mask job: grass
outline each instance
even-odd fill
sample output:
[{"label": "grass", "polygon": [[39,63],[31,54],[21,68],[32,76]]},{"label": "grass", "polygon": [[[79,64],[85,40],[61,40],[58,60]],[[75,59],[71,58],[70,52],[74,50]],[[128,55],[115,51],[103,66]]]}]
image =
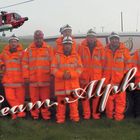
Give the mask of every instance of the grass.
[{"label": "grass", "polygon": [[60,140],[64,139],[71,140],[119,140],[140,140],[140,136],[139,132],[140,126],[140,120],[136,119],[129,118],[124,120],[125,121],[118,122],[104,118],[101,120],[96,121],[91,119],[92,120],[86,120],[88,121],[83,120],[78,123],[74,123],[67,120],[65,124],[56,124],[54,120],[49,121],[39,120],[37,121],[29,119],[31,118],[21,120],[21,119],[14,120],[14,121],[7,117],[5,118],[0,119],[0,140],[34,140],[50,140],[48,139],[56,140]]},{"label": "grass", "polygon": [[[27,48],[30,43],[29,41],[27,42],[20,41],[22,42],[19,42],[23,45],[23,49]],[[2,51],[4,47],[4,46],[8,44],[8,42],[0,42],[0,52],[2,52]]]}]

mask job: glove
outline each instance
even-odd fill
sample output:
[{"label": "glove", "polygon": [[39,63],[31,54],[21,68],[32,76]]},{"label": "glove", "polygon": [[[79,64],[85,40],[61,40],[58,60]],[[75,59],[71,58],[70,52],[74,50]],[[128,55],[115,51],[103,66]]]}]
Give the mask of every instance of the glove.
[{"label": "glove", "polygon": [[64,80],[68,80],[71,79],[71,75],[69,71],[65,71],[63,77]]},{"label": "glove", "polygon": [[2,65],[1,68],[2,72],[5,72],[6,68],[5,65]]},{"label": "glove", "polygon": [[26,86],[27,85],[29,84],[29,79],[28,78],[24,78],[24,82]]}]

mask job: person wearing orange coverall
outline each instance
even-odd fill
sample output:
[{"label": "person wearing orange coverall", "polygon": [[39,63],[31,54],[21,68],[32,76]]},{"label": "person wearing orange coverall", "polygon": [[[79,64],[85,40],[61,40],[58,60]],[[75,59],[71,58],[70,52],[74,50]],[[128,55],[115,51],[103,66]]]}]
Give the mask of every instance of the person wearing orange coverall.
[{"label": "person wearing orange coverall", "polygon": [[[36,30],[34,33],[34,40],[29,46],[25,52],[24,54],[23,61],[23,69],[24,73],[23,74],[25,81],[25,82],[29,82],[30,88],[30,94],[31,102],[34,103],[37,101],[42,100],[40,101],[45,101],[45,99],[49,99],[50,97],[50,67],[53,55],[53,51],[51,47],[44,41],[43,42],[44,36],[44,35],[42,31],[40,30]],[[48,108],[45,105],[41,107],[41,114],[43,119],[46,120],[50,119],[50,112]],[[39,115],[40,109],[34,109],[32,110],[31,111],[31,115],[33,118],[34,119],[38,119],[39,117]]]},{"label": "person wearing orange coverall", "polygon": [[[19,42],[19,38],[14,35],[12,35],[9,40],[9,44],[7,45],[6,45],[1,54],[1,69],[3,72],[3,77],[2,82],[4,86],[5,91],[5,95],[8,102],[11,107],[13,107],[19,105],[24,104],[25,94],[24,81],[22,73],[22,68],[21,66],[23,54],[23,48],[21,44]],[[20,112],[12,115],[12,119],[16,119],[18,117],[25,117],[25,112]]]},{"label": "person wearing orange coverall", "polygon": [[[140,118],[140,89],[138,86],[136,90],[135,88],[134,92],[133,90],[132,93],[133,91],[132,96],[134,102],[133,103],[133,109],[134,117],[136,118]],[[137,83],[140,83],[140,49],[137,49],[134,53],[133,57],[132,58],[132,66],[137,68],[137,71],[135,76],[134,81],[136,85],[140,85]]]},{"label": "person wearing orange coverall", "polygon": [[[51,67],[52,73],[55,77],[55,96],[56,94],[58,104],[56,114],[57,123],[64,123],[65,121],[66,103],[64,102],[64,98],[67,97],[71,99],[69,100],[74,100],[74,98],[72,94],[74,91],[76,89],[80,87],[79,84],[79,77],[82,71],[82,65],[81,60],[78,54],[77,54],[73,45],[73,42],[71,37],[65,37],[63,40],[63,45],[60,47],[55,55],[54,59],[53,59]],[[79,101],[75,101],[75,102],[69,104],[70,110],[70,119],[75,122],[77,122],[79,121],[78,102]]]},{"label": "person wearing orange coverall", "polygon": [[[105,83],[106,84],[117,85],[118,87],[121,83],[126,72],[130,69],[132,65],[131,61],[131,57],[129,51],[125,46],[124,44],[120,42],[120,38],[118,34],[113,32],[112,32],[109,38],[110,39],[110,43],[106,46],[105,51],[105,62],[103,76],[104,77],[106,78]],[[122,92],[115,94],[111,93],[109,97],[106,106],[106,114],[109,119],[114,119],[118,121],[120,121],[124,119],[124,113],[126,105],[126,92]]]},{"label": "person wearing orange coverall", "polygon": [[[83,88],[89,83],[94,80],[99,80],[102,78],[103,68],[104,50],[104,48],[101,42],[96,38],[96,33],[92,30],[94,29],[90,29],[87,33],[87,35],[86,39],[84,39],[79,47],[79,48],[78,52],[82,60],[83,65],[84,69],[80,77],[80,84],[81,88]],[[94,97],[92,101],[92,117],[95,119],[100,119],[100,113],[98,109],[98,107],[100,99],[99,97]],[[90,105],[89,99],[84,99],[83,101],[82,99],[83,114],[83,118],[86,119],[90,119],[91,114]]]}]

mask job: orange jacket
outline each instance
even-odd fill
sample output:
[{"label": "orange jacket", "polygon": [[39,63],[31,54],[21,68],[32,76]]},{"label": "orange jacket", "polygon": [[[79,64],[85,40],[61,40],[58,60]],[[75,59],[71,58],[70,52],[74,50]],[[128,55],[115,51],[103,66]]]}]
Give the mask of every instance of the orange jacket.
[{"label": "orange jacket", "polygon": [[53,51],[51,47],[46,44],[46,42],[43,42],[43,44],[41,48],[37,48],[33,41],[27,49],[24,54],[23,63],[22,61],[23,67],[23,74],[24,78],[28,78],[30,82],[30,85],[35,86],[46,86],[50,84],[50,68],[51,62],[53,55]]},{"label": "orange jacket", "polygon": [[140,81],[140,50],[137,50],[134,54],[133,58],[132,59],[133,63],[133,67],[137,67],[137,72],[135,76],[135,83],[139,83]]},{"label": "orange jacket", "polygon": [[81,58],[83,65],[84,69],[80,77],[81,80],[86,80],[87,83],[91,81],[92,80],[100,80],[102,77],[103,66],[104,52],[104,48],[100,41],[98,40],[96,40],[96,45],[94,49],[93,48],[92,57],[90,51],[88,47],[87,39],[83,40],[83,41],[79,47],[79,48],[78,52],[81,57]]},{"label": "orange jacket", "polygon": [[[56,40],[56,47],[54,49],[54,53],[56,53],[58,49],[62,47],[63,46],[62,41],[63,43],[63,38],[65,37],[62,36],[60,37]],[[77,50],[76,42],[74,38],[75,37],[72,37],[73,41],[73,47]]]},{"label": "orange jacket", "polygon": [[6,46],[3,51],[1,55],[2,64],[5,66],[5,69],[2,81],[4,85],[4,86],[11,87],[16,87],[21,86],[23,85],[23,81],[22,70],[21,63],[23,55],[23,51],[22,46],[20,43],[17,48],[17,52],[11,53],[9,50],[9,45]]},{"label": "orange jacket", "polygon": [[[79,88],[79,77],[82,71],[82,65],[81,60],[79,56],[75,51],[75,50],[72,45],[72,52],[70,56],[65,56],[63,52],[63,46],[61,46],[58,50],[52,62],[51,69],[52,74],[55,76],[55,94],[58,95],[63,95],[70,94],[74,89]],[[70,72],[71,77],[72,78],[68,80],[64,80],[63,77],[63,76],[66,71]]]},{"label": "orange jacket", "polygon": [[107,45],[105,49],[105,62],[103,75],[106,79],[105,83],[107,84],[111,83],[109,84],[118,84],[116,85],[120,84],[123,78],[125,73],[132,67],[131,58],[129,51],[122,42],[121,44],[120,42],[120,46],[119,47],[116,51],[114,55],[114,57],[112,51],[110,48],[110,44]]}]

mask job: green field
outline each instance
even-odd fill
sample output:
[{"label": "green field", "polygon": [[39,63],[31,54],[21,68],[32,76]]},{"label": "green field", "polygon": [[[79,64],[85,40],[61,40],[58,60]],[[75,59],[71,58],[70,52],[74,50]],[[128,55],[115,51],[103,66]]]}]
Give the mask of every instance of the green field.
[{"label": "green field", "polygon": [[[19,42],[22,44],[24,49],[27,48],[31,41],[26,41],[28,42],[23,41]],[[0,52],[2,52],[2,50],[7,43],[8,45],[8,42],[2,41],[0,41]]]},{"label": "green field", "polygon": [[140,140],[140,120],[132,119],[127,119],[121,122],[115,122],[115,121],[104,118],[101,120],[96,121],[91,119],[87,121],[83,120],[82,120],[78,123],[74,123],[67,120],[65,124],[56,124],[54,120],[50,121],[46,121],[40,120],[37,121],[29,119],[31,118],[20,120],[22,119],[18,119],[14,121],[9,118],[1,118],[0,121],[0,140]]}]

